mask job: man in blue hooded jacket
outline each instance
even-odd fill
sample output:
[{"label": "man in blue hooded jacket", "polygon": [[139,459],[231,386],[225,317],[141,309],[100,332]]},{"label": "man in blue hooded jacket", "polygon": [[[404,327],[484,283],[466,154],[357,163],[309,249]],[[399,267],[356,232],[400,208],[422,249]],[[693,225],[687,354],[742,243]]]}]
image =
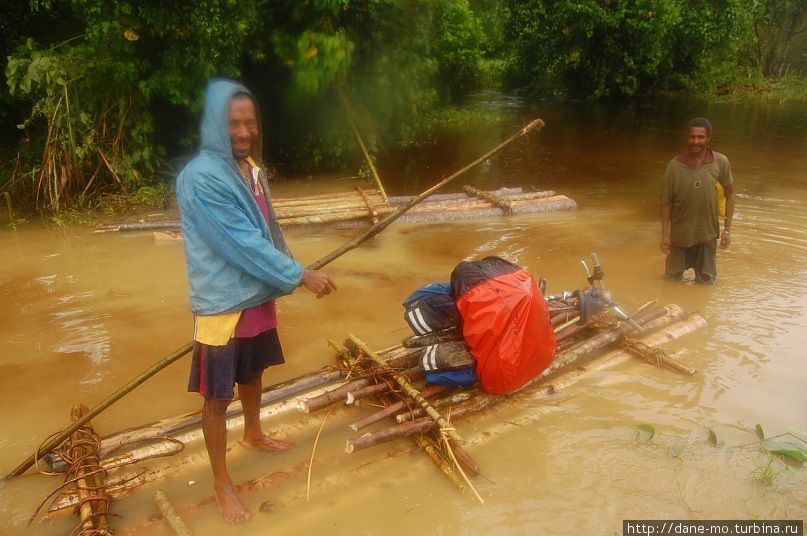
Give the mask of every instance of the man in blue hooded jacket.
[{"label": "man in blue hooded jacket", "polygon": [[334,282],[323,272],[307,269],[293,259],[285,242],[271,204],[266,174],[261,163],[261,132],[258,108],[253,95],[243,86],[230,80],[215,80],[208,85],[202,122],[200,152],[183,170],[177,181],[177,196],[181,213],[191,304],[194,315],[194,351],[188,390],[203,395],[202,427],[214,477],[214,490],[223,517],[227,522],[238,523],[250,520],[251,514],[238,499],[226,467],[226,410],[233,397],[236,382],[244,411],[243,446],[265,450],[285,450],[293,445],[263,434],[259,417],[263,370],[269,366],[283,363],[284,359],[276,328],[275,298],[290,294],[301,285],[321,297],[337,290]]}]

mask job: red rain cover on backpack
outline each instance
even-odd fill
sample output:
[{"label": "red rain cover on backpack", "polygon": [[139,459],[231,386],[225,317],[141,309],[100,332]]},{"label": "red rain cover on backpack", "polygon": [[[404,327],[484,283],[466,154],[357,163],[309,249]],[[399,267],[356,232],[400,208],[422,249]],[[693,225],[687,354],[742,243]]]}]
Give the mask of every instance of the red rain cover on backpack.
[{"label": "red rain cover on backpack", "polygon": [[556,343],[545,300],[531,275],[516,265],[497,257],[487,257],[481,261],[459,263],[452,273],[451,282],[457,307],[463,319],[463,336],[477,362],[476,371],[483,389],[487,392],[497,394],[507,394],[516,390],[548,368],[554,359]]}]

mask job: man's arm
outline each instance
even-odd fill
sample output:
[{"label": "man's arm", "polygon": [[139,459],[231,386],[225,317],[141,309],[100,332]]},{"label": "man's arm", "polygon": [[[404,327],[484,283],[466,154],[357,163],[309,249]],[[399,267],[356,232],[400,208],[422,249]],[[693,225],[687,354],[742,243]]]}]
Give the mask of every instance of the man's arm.
[{"label": "man's arm", "polygon": [[204,240],[209,248],[245,273],[270,285],[285,294],[289,294],[301,284],[304,271],[304,267],[280,251],[268,240],[226,192],[197,183],[192,183],[183,207],[183,217],[190,219],[204,236]]},{"label": "man's arm", "polygon": [[733,184],[730,184],[724,187],[724,193],[726,200],[726,210],[724,222],[724,227],[720,239],[720,248],[727,248],[731,242],[731,226],[735,204],[735,193]]},{"label": "man's arm", "polygon": [[665,254],[669,254],[671,245],[670,236],[670,224],[672,208],[671,204],[662,203],[661,212],[662,236],[660,246],[661,252]]}]

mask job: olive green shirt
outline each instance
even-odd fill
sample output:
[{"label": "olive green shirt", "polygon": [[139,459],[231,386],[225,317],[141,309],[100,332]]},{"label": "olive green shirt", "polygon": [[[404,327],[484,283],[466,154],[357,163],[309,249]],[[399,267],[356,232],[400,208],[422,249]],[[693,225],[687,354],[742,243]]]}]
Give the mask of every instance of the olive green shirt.
[{"label": "olive green shirt", "polygon": [[719,235],[718,204],[716,189],[716,182],[720,182],[724,189],[734,182],[729,162],[726,156],[710,150],[703,162],[696,166],[688,165],[685,153],[671,160],[665,173],[662,197],[662,203],[671,205],[670,238],[672,247],[689,247],[716,239]]}]

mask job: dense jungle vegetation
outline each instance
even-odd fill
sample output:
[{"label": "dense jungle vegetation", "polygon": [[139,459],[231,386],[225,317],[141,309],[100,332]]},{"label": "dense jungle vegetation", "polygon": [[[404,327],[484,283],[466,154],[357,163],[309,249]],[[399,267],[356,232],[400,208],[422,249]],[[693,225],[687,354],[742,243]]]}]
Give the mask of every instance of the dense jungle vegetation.
[{"label": "dense jungle vegetation", "polygon": [[53,211],[76,206],[91,207],[105,196],[157,198],[194,150],[205,82],[215,75],[242,79],[257,95],[261,104],[270,159],[281,171],[295,172],[347,168],[353,172],[362,160],[345,113],[351,110],[375,155],[430,142],[440,129],[465,126],[482,119],[460,108],[464,97],[483,88],[542,98],[579,99],[616,99],[676,93],[707,95],[776,93],[781,98],[803,98],[807,73],[807,2],[800,0],[212,0],[194,2],[135,0],[30,0],[4,3],[0,10],[0,55],[6,83],[0,87],[0,191],[7,204]]}]

